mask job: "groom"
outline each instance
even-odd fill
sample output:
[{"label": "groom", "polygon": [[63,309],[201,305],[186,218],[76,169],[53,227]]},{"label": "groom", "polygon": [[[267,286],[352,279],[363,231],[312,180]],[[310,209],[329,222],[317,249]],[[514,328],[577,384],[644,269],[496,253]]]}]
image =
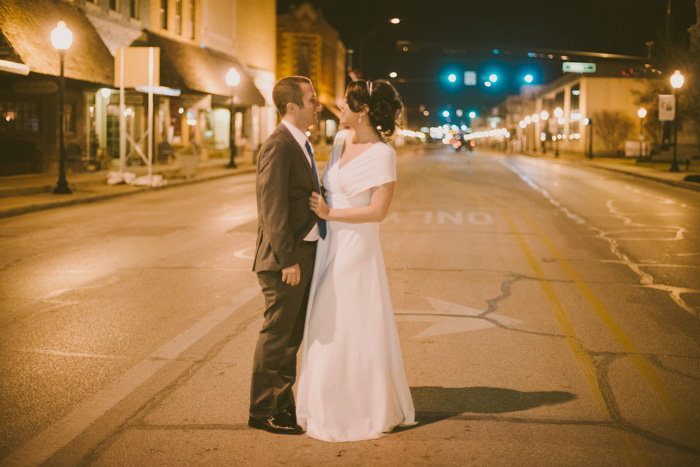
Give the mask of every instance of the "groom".
[{"label": "groom", "polygon": [[317,113],[321,108],[309,78],[293,76],[278,80],[273,89],[273,101],[283,121],[262,145],[258,160],[256,186],[258,217],[258,236],[253,269],[257,274],[265,300],[264,323],[258,338],[254,356],[249,421],[250,427],[280,434],[302,434],[302,429],[297,425],[294,397],[292,390],[296,377],[296,356],[303,337],[306,310],[315,257],[316,245],[319,236],[325,237],[325,221],[318,219],[308,206],[311,193],[320,189],[312,149],[306,137],[306,130],[317,122]]}]

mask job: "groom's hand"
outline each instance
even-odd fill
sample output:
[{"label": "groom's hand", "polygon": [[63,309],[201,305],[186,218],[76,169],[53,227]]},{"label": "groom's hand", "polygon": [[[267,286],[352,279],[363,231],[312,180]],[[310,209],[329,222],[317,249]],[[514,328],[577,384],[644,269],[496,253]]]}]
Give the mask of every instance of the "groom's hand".
[{"label": "groom's hand", "polygon": [[282,269],[282,280],[287,284],[292,286],[296,286],[300,281],[300,277],[301,273],[299,264],[295,264],[295,265],[288,268]]}]

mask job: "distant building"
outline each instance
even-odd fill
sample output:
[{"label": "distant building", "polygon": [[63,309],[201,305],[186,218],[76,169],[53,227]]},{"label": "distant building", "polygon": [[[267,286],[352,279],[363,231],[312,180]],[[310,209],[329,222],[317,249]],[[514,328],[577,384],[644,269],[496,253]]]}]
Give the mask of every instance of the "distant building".
[{"label": "distant building", "polygon": [[[637,113],[640,107],[635,98],[635,92],[642,92],[647,88],[650,78],[658,81],[659,77],[622,77],[619,72],[615,74],[566,74],[537,90],[534,94],[507,99],[500,107],[500,112],[511,135],[510,150],[537,153],[559,151],[588,155],[591,148],[590,141],[592,136],[592,153],[599,156],[612,156],[624,154],[629,142],[638,142],[642,132],[641,123]],[[649,145],[647,151],[659,151],[665,138],[668,143],[668,133],[664,134],[662,126],[652,127],[645,125],[643,130],[644,140]],[[687,121],[685,127],[679,133],[679,157],[690,157],[694,150],[693,130]],[[601,135],[613,126],[620,126],[622,136],[613,141],[607,140]],[[606,128],[597,128],[602,117],[607,121]],[[548,119],[542,120],[541,116],[544,111]],[[561,117],[557,117],[557,109],[561,109]]]},{"label": "distant building", "polygon": [[326,22],[321,12],[306,2],[297,7],[292,7],[288,13],[278,15],[277,22],[277,79],[287,76],[298,75],[310,78],[314,85],[320,102],[323,106],[318,125],[312,137],[315,142],[330,142],[338,129],[337,125],[340,113],[338,104],[344,97],[346,78],[346,50],[336,30]]}]

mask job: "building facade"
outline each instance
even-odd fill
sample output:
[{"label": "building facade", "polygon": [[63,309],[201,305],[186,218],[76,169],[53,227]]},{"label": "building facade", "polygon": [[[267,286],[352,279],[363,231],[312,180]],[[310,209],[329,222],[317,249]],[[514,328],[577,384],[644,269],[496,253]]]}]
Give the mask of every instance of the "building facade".
[{"label": "building facade", "polygon": [[[0,175],[56,171],[58,158],[57,119],[57,81],[59,58],[50,41],[50,34],[59,19],[65,21],[74,36],[73,44],[65,54],[66,98],[66,144],[69,156],[69,171],[112,167],[119,156],[120,113],[118,84],[115,80],[115,57],[120,49],[130,47],[159,47],[159,81],[154,102],[154,153],[157,161],[166,162],[178,147],[194,141],[201,148],[202,157],[228,157],[232,99],[235,95],[237,145],[239,157],[249,157],[274,126],[274,111],[270,96],[275,74],[275,0],[4,0],[0,5],[0,113],[6,122],[0,124],[0,139],[8,142],[0,153]],[[126,88],[125,124],[129,139],[127,150],[130,165],[142,163],[135,145],[145,146],[148,119],[146,91]],[[241,76],[239,85],[232,89],[226,84],[225,75],[234,66]]]}]

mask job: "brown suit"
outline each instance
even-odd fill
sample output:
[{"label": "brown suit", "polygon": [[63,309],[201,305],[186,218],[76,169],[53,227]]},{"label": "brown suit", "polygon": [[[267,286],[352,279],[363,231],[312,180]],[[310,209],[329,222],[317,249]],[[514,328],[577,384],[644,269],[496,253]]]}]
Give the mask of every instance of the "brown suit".
[{"label": "brown suit", "polygon": [[[251,387],[250,416],[258,418],[271,416],[284,409],[294,406],[292,387],[296,378],[296,355],[302,341],[307,302],[315,255],[315,243],[302,241],[318,220],[309,207],[309,199],[316,186],[312,170],[304,152],[284,124],[280,124],[261,147],[258,161],[256,185],[258,216],[258,236],[253,270],[257,273],[265,299],[265,321],[259,335],[255,351]],[[283,282],[281,270],[299,263],[301,270],[301,279],[298,285],[291,286]]]}]

